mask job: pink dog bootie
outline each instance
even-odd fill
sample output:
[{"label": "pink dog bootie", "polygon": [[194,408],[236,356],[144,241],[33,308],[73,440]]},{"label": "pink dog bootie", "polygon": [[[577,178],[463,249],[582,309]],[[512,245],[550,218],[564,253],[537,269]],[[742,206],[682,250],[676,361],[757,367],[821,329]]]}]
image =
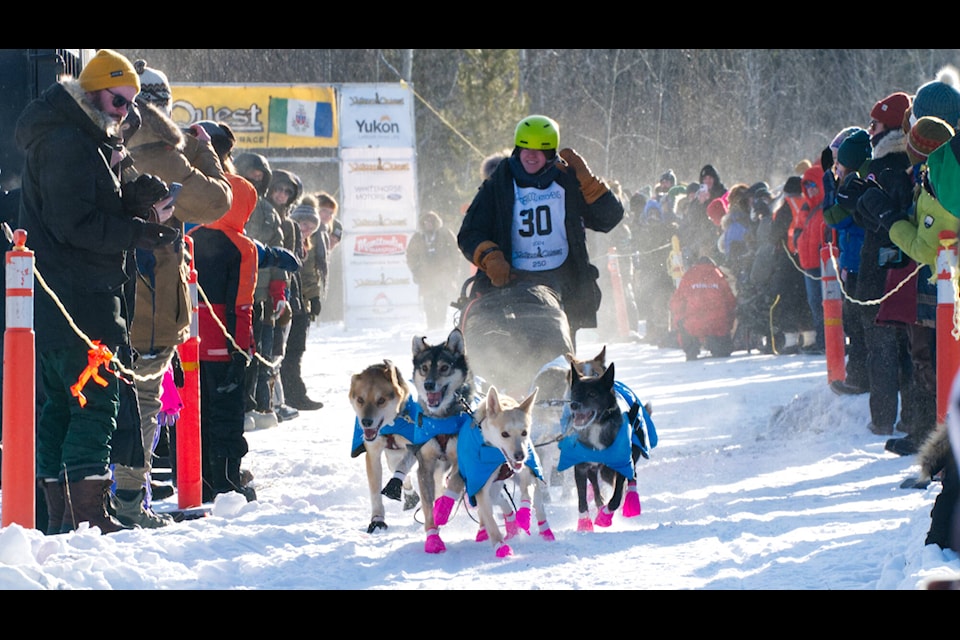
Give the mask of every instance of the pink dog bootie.
[{"label": "pink dog bootie", "polygon": [[531,514],[530,502],[524,499],[521,503],[521,507],[516,514],[516,524],[518,528],[524,531],[530,536]]},{"label": "pink dog bootie", "polygon": [[511,514],[504,517],[505,534],[504,539],[507,540],[511,539],[519,533],[519,529],[515,515],[516,514]]},{"label": "pink dog bootie", "polygon": [[627,487],[627,491],[622,509],[623,517],[628,518],[635,517],[641,515],[641,506],[635,482],[631,482]]},{"label": "pink dog bootie", "polygon": [[613,518],[613,512],[609,511],[606,506],[602,506],[599,510],[594,522],[598,527],[607,527],[611,526]]},{"label": "pink dog bootie", "polygon": [[539,535],[546,541],[555,541],[555,537],[546,520],[538,522],[539,531]]},{"label": "pink dog bootie", "polygon": [[424,549],[426,553],[437,554],[445,552],[446,548],[438,533],[438,529],[430,529],[428,533]]},{"label": "pink dog bootie", "polygon": [[441,526],[447,524],[455,502],[453,498],[446,495],[443,495],[435,501],[433,508],[434,521],[436,525]]},{"label": "pink dog bootie", "polygon": [[487,531],[484,527],[480,527],[476,535],[475,540],[477,542],[483,542],[489,540],[489,535]]},{"label": "pink dog bootie", "polygon": [[508,557],[512,555],[512,550],[510,546],[502,542],[497,546],[495,553],[498,558],[504,558]]},{"label": "pink dog bootie", "polygon": [[593,522],[588,514],[578,519],[577,530],[579,532],[593,532]]}]

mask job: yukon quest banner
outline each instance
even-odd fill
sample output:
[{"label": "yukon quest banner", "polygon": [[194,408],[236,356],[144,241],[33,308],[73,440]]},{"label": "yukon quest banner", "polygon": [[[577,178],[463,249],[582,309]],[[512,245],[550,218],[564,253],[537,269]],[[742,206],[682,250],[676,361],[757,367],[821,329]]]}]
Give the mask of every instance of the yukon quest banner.
[{"label": "yukon quest banner", "polygon": [[413,97],[412,89],[408,85],[394,84],[344,84],[340,86],[341,140],[341,147],[346,148],[369,147],[415,147]]},{"label": "yukon quest banner", "polygon": [[186,127],[200,120],[222,121],[232,128],[236,136],[238,148],[337,148],[340,143],[336,93],[334,87],[323,85],[308,85],[224,84],[210,83],[198,85],[172,85],[171,89],[173,96],[172,117],[180,126]]}]

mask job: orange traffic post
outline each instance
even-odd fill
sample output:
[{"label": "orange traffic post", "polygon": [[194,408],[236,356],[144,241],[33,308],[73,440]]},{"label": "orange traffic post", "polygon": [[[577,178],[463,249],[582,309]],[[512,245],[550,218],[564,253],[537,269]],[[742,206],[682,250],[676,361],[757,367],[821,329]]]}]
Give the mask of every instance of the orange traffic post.
[{"label": "orange traffic post", "polygon": [[956,323],[956,306],[957,302],[954,286],[954,276],[958,263],[957,233],[951,231],[941,231],[939,235],[940,243],[936,264],[937,268],[936,354],[937,402],[937,422],[946,422],[951,386],[960,364],[960,331]]},{"label": "orange traffic post", "polygon": [[193,265],[194,252],[193,239],[186,235],[185,240],[190,257],[191,266],[188,283],[191,298],[192,316],[189,339],[177,347],[184,372],[184,385],[180,392],[183,405],[177,424],[177,435],[176,440],[178,505],[181,510],[200,506],[202,502],[202,458],[200,420],[199,339],[198,297],[197,272]]},{"label": "orange traffic post", "polygon": [[614,248],[611,248],[608,253],[608,269],[610,273],[611,281],[611,287],[613,294],[617,319],[618,331],[619,335],[625,338],[630,336],[630,329],[625,294],[619,264],[619,258]]},{"label": "orange traffic post", "polygon": [[2,501],[2,527],[15,523],[30,529],[36,528],[35,427],[36,378],[35,337],[33,326],[34,292],[34,253],[25,247],[27,233],[18,229],[14,234],[14,248],[6,253],[5,266],[6,300],[6,328],[4,334],[2,409],[3,430]]},{"label": "orange traffic post", "polygon": [[846,379],[845,360],[845,335],[842,319],[842,292],[836,267],[836,261],[839,256],[839,248],[831,242],[822,247],[820,252],[821,268],[822,305],[823,309],[825,350],[827,366],[828,384],[838,380],[842,381]]}]

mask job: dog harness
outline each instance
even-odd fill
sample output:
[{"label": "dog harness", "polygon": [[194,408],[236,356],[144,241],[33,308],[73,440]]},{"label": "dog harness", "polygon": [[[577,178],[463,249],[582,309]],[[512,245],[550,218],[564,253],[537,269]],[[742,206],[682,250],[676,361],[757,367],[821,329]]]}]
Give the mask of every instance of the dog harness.
[{"label": "dog harness", "polygon": [[[480,427],[472,425],[460,432],[457,445],[457,457],[460,475],[465,479],[467,496],[474,502],[473,498],[483,487],[496,472],[498,480],[506,480],[514,474],[505,460],[504,455],[498,448],[485,444]],[[528,456],[524,463],[535,475],[538,479],[543,480],[539,458],[531,444],[528,448]]]},{"label": "dog harness", "polygon": [[[576,433],[565,436],[559,442],[560,454],[557,470],[562,471],[579,463],[599,463],[616,471],[630,480],[634,479],[635,471],[632,456],[632,445],[638,446],[644,457],[648,457],[649,450],[657,446],[658,438],[651,417],[632,390],[621,382],[615,380],[614,387],[622,417],[621,426],[616,438],[610,447],[601,450],[593,449],[580,442]],[[563,418],[565,429],[571,417],[569,410],[565,410]]]},{"label": "dog harness", "polygon": [[419,413],[416,420],[413,443],[417,445],[421,445],[436,437],[444,451],[449,437],[459,434],[462,427],[471,423],[472,417],[465,411],[454,415],[442,418],[432,417]]},{"label": "dog harness", "polygon": [[[380,431],[380,435],[388,437],[388,449],[400,449],[393,436],[397,434],[414,443],[415,423],[419,414],[419,406],[415,399],[409,396],[404,406],[393,423],[383,426]],[[355,425],[351,453],[351,457],[355,458],[365,452],[363,432],[359,419],[355,417]]]}]

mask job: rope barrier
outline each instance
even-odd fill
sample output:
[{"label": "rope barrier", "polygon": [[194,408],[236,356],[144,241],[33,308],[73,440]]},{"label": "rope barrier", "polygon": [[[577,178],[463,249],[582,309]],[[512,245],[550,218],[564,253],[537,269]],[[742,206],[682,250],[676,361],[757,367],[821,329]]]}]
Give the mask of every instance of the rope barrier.
[{"label": "rope barrier", "polygon": [[[74,332],[88,347],[92,351],[98,351],[102,348],[98,341],[93,341],[78,327],[58,296],[50,287],[34,263],[34,271],[35,277],[40,286],[50,297],[56,306],[61,312],[65,320]],[[267,360],[256,352],[252,357],[244,352],[237,344],[235,340],[216,314],[211,312],[212,317],[227,339],[237,351],[242,352],[249,363],[254,357],[270,368],[278,366],[282,361],[282,356],[274,361]],[[115,354],[111,354],[110,362],[114,363],[119,371],[137,381],[144,382],[157,379],[165,375],[165,370],[149,375],[141,375],[126,367],[121,363]],[[197,288],[200,296],[209,309],[211,307],[210,302],[202,288],[198,284]]]}]

